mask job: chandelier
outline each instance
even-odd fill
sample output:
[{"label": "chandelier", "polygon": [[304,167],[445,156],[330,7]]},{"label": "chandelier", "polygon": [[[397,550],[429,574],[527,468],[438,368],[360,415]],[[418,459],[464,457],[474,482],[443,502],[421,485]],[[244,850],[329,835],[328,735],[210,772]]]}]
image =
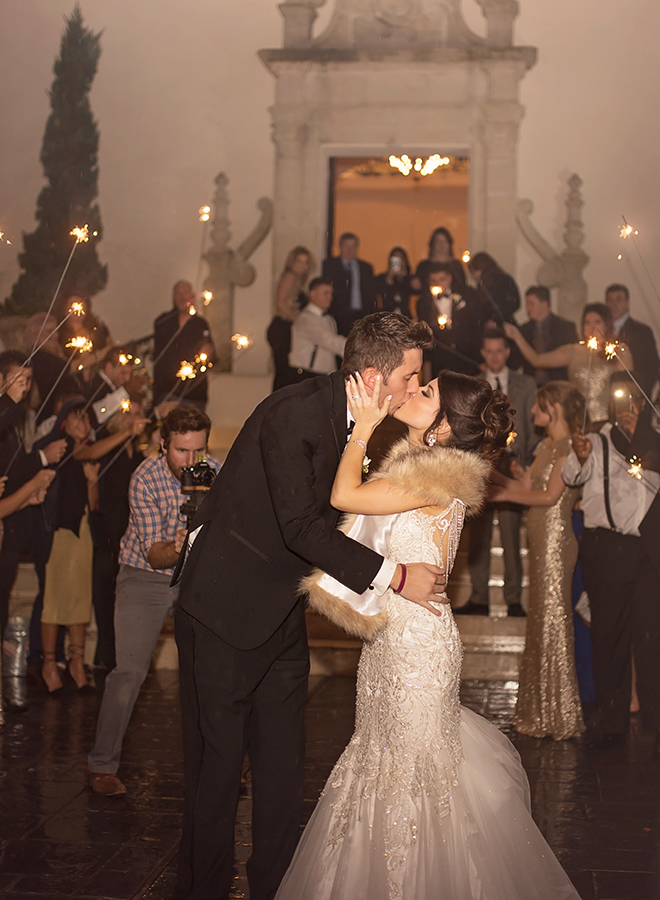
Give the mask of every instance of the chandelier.
[{"label": "chandelier", "polygon": [[408,155],[404,154],[400,157],[393,155],[389,155],[389,163],[391,167],[396,168],[402,175],[407,176],[414,172],[421,176],[426,176],[432,174],[438,167],[450,165],[450,157],[442,157],[437,153],[425,159],[418,157],[413,160]]}]

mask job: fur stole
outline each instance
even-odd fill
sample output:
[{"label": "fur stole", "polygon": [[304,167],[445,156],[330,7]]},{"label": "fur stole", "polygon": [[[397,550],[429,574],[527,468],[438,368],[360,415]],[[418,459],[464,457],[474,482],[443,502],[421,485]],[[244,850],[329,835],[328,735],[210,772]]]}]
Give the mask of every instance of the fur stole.
[{"label": "fur stole", "polygon": [[[422,446],[411,448],[406,437],[395,444],[378,472],[371,476],[371,480],[382,479],[419,499],[419,507],[447,508],[456,498],[466,506],[466,515],[475,515],[483,506],[491,464],[474,454],[438,445],[431,448]],[[337,596],[318,583],[325,576],[321,570],[316,569],[301,582],[301,592],[307,595],[310,608],[323,615],[352,636],[370,641],[387,622],[386,599],[384,594],[380,611],[366,615],[353,606],[349,600]],[[338,527],[348,535],[357,517],[349,514]],[[362,596],[376,599],[370,590]],[[356,594],[357,606],[363,606]]]}]

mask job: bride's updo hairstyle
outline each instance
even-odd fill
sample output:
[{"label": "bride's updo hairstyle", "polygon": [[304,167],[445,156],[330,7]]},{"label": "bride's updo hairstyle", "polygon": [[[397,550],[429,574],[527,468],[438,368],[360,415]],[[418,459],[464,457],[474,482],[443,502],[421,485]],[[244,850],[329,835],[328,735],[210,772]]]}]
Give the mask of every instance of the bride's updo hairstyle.
[{"label": "bride's updo hairstyle", "polygon": [[507,396],[500,391],[492,389],[486,380],[450,371],[444,370],[439,373],[438,380],[440,407],[433,423],[424,434],[425,442],[437,426],[446,419],[452,432],[444,446],[476,453],[488,460],[493,460],[506,448],[507,438],[514,426],[515,410],[511,409]]}]

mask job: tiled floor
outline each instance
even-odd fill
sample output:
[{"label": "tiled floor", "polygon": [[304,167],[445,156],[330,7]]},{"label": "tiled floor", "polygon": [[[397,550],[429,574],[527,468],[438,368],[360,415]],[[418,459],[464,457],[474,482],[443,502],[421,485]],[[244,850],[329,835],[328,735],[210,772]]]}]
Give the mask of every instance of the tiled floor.
[{"label": "tiled floor", "polygon": [[[173,886],[183,783],[176,672],[160,670],[150,675],[126,739],[122,778],[129,789],[127,798],[100,798],[85,785],[85,756],[93,738],[97,697],[74,695],[72,686],[61,698],[48,698],[35,691],[29,713],[10,717],[0,740],[0,897],[54,900],[64,897],[116,900],[170,900]],[[651,738],[635,724],[627,748],[593,757],[579,742],[558,743],[515,737],[531,782],[535,818],[585,900],[655,900],[660,897],[660,766],[650,765]],[[308,716],[306,803],[309,814],[329,772],[353,729],[354,680],[341,677],[318,677],[311,683]],[[515,701],[515,683],[465,682],[463,688],[463,702],[507,731]],[[241,865],[249,853],[250,792],[241,800],[237,830],[237,875],[234,897],[248,896]]]}]

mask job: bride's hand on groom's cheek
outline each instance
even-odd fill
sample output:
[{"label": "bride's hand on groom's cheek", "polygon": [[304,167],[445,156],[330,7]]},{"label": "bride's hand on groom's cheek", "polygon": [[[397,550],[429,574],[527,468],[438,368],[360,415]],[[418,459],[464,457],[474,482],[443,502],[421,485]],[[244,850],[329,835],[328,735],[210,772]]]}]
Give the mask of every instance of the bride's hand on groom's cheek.
[{"label": "bride's hand on groom's cheek", "polygon": [[370,394],[359,372],[353,376],[349,376],[346,383],[347,404],[356,424],[374,429],[387,415],[392,397],[388,395],[381,399],[382,380],[380,375],[376,377],[373,390]]}]

